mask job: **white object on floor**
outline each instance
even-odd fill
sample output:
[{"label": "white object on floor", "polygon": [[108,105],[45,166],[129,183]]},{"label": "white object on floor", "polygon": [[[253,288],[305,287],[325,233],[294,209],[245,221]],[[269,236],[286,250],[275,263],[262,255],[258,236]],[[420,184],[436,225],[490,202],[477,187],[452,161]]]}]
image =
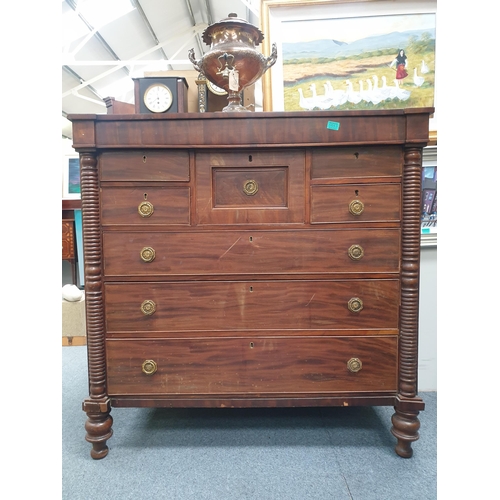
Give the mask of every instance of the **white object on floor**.
[{"label": "white object on floor", "polygon": [[80,290],[76,285],[68,284],[67,284],[62,287],[62,298],[67,301],[74,302],[76,302],[82,300],[84,294],[82,290]]}]

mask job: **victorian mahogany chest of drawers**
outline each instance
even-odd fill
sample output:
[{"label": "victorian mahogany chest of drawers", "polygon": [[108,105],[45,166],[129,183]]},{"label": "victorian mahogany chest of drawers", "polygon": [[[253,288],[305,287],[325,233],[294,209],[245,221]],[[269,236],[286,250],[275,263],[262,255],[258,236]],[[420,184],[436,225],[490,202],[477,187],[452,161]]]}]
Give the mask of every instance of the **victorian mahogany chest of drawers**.
[{"label": "victorian mahogany chest of drawers", "polygon": [[87,415],[86,438],[92,445],[91,456],[99,460],[109,452],[106,442],[112,435],[111,407],[241,407],[391,405],[395,408],[392,431],[397,440],[396,453],[409,458],[419,430],[418,414],[425,407],[417,392],[418,306],[422,148],[427,144],[430,108],[409,110],[276,113],[216,113],[168,115],[72,115],[74,147],[80,154],[87,321],[89,396],[82,404]]}]

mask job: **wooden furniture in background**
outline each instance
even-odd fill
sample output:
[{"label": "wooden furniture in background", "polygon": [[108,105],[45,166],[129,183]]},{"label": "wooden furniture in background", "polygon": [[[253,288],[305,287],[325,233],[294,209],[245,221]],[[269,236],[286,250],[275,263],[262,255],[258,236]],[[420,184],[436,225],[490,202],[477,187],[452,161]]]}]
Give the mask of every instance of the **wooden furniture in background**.
[{"label": "wooden furniture in background", "polygon": [[71,265],[72,275],[72,284],[77,284],[76,253],[76,240],[74,222],[74,218],[71,211],[63,211],[62,218],[62,260],[69,261]]},{"label": "wooden furniture in background", "polygon": [[86,438],[92,445],[91,456],[97,460],[108,454],[107,440],[112,436],[111,407],[268,407],[386,405],[395,407],[392,432],[397,439],[396,454],[411,457],[413,442],[418,439],[418,415],[425,405],[417,393],[418,317],[422,149],[428,142],[430,108],[420,109],[340,112],[208,113],[163,116],[141,115],[72,115],[74,147],[80,153],[87,318],[89,393],[82,406],[87,415]]}]

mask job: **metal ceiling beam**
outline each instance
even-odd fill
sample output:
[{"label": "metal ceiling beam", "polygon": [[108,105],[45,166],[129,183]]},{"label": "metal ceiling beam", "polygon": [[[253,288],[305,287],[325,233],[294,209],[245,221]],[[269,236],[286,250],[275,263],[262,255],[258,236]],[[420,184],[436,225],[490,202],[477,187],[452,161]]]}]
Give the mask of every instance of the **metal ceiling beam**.
[{"label": "metal ceiling beam", "polygon": [[[95,31],[94,36],[105,49],[115,60],[119,61],[121,59],[117,55],[111,48],[99,33],[81,14],[77,9],[77,6],[74,0],[65,0],[68,5],[74,10],[90,31]],[[130,73],[127,67],[120,68],[125,72],[128,77]]]},{"label": "metal ceiling beam", "polygon": [[[151,35],[156,45],[159,45],[160,43],[144,11],[143,10],[139,0],[130,0],[140,15],[143,21]],[[165,60],[169,60],[168,56],[167,56],[162,47],[159,49]],[[169,63],[169,69],[173,69]]]},{"label": "metal ceiling beam", "polygon": [[[188,10],[192,24],[192,26],[196,26],[197,24],[194,15],[192,7],[191,2],[190,0],[185,0]],[[203,46],[201,42],[201,38],[199,33],[197,33],[196,38],[198,46],[200,52],[200,56],[201,58],[204,54]]]}]

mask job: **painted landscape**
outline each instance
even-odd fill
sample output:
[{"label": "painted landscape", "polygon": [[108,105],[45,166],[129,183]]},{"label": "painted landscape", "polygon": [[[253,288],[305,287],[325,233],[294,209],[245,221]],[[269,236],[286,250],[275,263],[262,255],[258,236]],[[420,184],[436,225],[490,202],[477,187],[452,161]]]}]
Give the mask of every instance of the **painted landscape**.
[{"label": "painted landscape", "polygon": [[[311,41],[283,43],[284,110],[288,111],[328,109],[383,109],[417,107],[430,107],[434,105],[435,55],[435,26],[419,29],[393,32],[364,37],[348,42],[341,40],[323,38]],[[408,59],[407,71],[409,76],[399,82],[395,81],[396,67],[391,65],[400,49],[404,50]],[[332,21],[332,33],[335,33],[334,23],[343,22],[337,19]]]}]

